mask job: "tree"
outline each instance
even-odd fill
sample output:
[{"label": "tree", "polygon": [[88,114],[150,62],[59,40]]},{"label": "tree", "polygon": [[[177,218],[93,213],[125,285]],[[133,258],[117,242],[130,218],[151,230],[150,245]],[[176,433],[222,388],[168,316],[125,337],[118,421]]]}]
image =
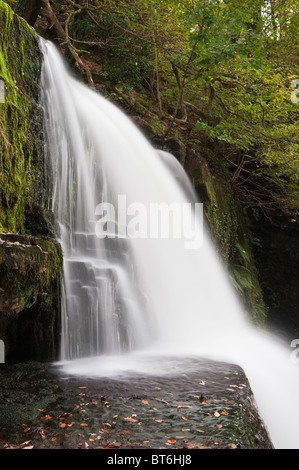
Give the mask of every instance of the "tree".
[{"label": "tree", "polygon": [[42,4],[42,0],[18,0],[16,11],[17,14],[25,19],[30,25],[34,26],[35,23],[38,17]]}]

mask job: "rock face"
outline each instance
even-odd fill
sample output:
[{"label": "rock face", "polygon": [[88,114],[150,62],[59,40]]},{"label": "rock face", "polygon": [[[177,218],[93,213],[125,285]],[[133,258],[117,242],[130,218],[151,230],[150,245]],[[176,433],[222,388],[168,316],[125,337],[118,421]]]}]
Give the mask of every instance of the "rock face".
[{"label": "rock face", "polygon": [[56,355],[58,311],[58,294],[62,257],[60,247],[53,241],[52,214],[44,208],[49,204],[50,185],[44,157],[42,112],[39,103],[39,84],[41,57],[37,36],[33,28],[15,14],[6,3],[0,1],[0,82],[4,91],[0,101],[0,338],[5,344],[6,362],[36,360],[48,360]]}]

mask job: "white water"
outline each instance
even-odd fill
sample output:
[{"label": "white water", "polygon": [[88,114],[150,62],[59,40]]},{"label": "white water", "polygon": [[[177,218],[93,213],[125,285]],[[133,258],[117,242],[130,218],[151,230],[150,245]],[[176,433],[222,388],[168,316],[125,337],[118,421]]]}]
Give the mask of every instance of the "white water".
[{"label": "white water", "polygon": [[[97,205],[102,201],[116,203],[118,194],[126,196],[128,204],[137,202],[148,206],[151,202],[184,203],[195,198],[195,194],[177,162],[168,154],[154,150],[137,128],[117,107],[73,78],[52,43],[41,41],[44,57],[41,86],[49,155],[52,163],[53,179],[53,206],[60,228],[60,240],[64,253],[64,282],[62,340],[62,364],[66,372],[94,376],[114,376],[136,372],[144,374],[172,374],[193,356],[207,357],[232,362],[242,366],[249,379],[260,412],[276,448],[299,448],[299,433],[297,422],[299,415],[299,384],[298,367],[290,361],[291,352],[282,341],[252,327],[236,297],[207,233],[204,232],[203,245],[197,249],[186,249],[185,239],[134,239],[130,238],[100,239],[95,234]],[[178,358],[176,368],[173,361],[174,357]]]}]

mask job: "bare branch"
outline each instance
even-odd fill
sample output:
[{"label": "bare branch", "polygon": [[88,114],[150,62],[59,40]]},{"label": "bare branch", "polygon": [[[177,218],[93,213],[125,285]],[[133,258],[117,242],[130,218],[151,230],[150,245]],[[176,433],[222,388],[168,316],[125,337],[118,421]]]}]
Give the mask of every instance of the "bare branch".
[{"label": "bare branch", "polygon": [[42,0],[46,8],[49,18],[54,25],[60,39],[64,41],[69,49],[76,63],[79,70],[86,74],[88,81],[90,86],[94,87],[94,84],[91,72],[89,68],[80,57],[71,43],[70,39],[52,9],[50,5],[50,0]]}]

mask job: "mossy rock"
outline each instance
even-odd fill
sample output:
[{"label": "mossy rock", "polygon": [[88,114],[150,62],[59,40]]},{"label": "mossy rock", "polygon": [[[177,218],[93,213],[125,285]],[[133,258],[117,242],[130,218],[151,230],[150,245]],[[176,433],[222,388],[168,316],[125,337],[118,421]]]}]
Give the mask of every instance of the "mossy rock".
[{"label": "mossy rock", "polygon": [[43,146],[42,115],[39,103],[39,84],[41,56],[36,33],[22,18],[18,17],[6,3],[0,0],[0,79],[5,87],[5,98],[0,106],[0,231],[7,231],[16,233],[24,231],[25,221],[25,206],[42,199],[43,185],[41,180],[43,161]]},{"label": "mossy rock", "polygon": [[62,268],[62,255],[60,245],[51,240],[34,237],[0,233],[0,337],[5,343],[5,352],[8,361],[17,360],[48,360],[53,344],[59,335],[58,317],[59,313],[59,287]]}]

